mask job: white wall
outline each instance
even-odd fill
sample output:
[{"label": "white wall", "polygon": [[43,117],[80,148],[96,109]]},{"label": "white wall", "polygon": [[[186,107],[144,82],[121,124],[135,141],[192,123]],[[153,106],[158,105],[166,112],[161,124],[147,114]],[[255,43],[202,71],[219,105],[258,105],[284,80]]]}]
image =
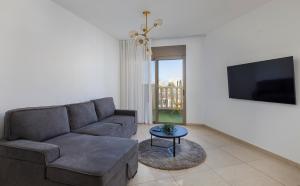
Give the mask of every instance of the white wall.
[{"label": "white wall", "polygon": [[21,107],[63,104],[85,101],[106,96],[113,96],[117,104],[119,104],[119,70],[119,45],[117,40],[106,34],[52,2],[48,0],[2,0],[0,3],[0,107],[0,131],[2,136],[3,124],[3,115],[6,110]]},{"label": "white wall", "polygon": [[[205,74],[206,82],[204,90],[206,90],[206,123],[210,126],[275,153],[294,161],[300,163],[300,104],[299,106],[300,94],[299,78],[300,72],[300,21],[299,0],[275,0],[223,26],[208,34],[204,40],[205,56]],[[228,97],[227,77],[226,66],[275,58],[290,56],[295,56],[296,87],[298,102],[298,106],[250,101],[230,99]]]},{"label": "white wall", "polygon": [[203,92],[204,84],[204,69],[202,68],[204,64],[203,55],[203,48],[202,43],[203,37],[188,37],[186,38],[172,39],[156,40],[152,41],[152,47],[163,46],[182,45],[186,45],[186,103],[187,123],[199,124],[203,123],[204,117],[204,90]]}]

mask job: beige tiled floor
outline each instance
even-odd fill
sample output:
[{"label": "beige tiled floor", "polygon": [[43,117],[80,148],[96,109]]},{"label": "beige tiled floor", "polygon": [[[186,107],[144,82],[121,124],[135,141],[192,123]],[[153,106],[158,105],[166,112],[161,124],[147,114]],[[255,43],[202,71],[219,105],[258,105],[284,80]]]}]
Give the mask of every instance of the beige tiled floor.
[{"label": "beige tiled floor", "polygon": [[[249,146],[238,142],[205,127],[201,126],[187,126],[189,134],[186,138],[200,144],[207,151],[207,158],[204,163],[196,167],[189,169],[177,171],[167,171],[155,169],[141,164],[140,163],[137,175],[130,181],[129,186],[284,186],[300,186],[300,169],[299,169],[273,157],[256,150]],[[149,129],[152,126],[146,125],[139,125],[138,132],[133,138],[141,141],[150,138]]]}]

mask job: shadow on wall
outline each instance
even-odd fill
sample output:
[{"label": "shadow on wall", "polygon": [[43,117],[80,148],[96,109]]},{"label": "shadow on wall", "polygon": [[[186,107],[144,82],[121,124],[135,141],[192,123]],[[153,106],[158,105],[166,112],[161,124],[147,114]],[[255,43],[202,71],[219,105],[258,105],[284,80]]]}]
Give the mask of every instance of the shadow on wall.
[{"label": "shadow on wall", "polygon": [[5,113],[0,113],[0,138],[4,137],[3,136],[4,128],[4,117]]}]

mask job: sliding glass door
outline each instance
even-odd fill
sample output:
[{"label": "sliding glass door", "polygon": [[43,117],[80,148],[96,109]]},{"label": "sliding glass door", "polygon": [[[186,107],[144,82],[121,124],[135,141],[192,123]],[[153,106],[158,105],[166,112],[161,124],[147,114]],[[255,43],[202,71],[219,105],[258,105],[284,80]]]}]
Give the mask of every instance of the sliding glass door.
[{"label": "sliding glass door", "polygon": [[168,59],[158,60],[152,61],[152,76],[153,114],[153,119],[154,123],[165,123],[184,124],[186,116],[185,111],[185,58],[177,58],[175,59]]}]

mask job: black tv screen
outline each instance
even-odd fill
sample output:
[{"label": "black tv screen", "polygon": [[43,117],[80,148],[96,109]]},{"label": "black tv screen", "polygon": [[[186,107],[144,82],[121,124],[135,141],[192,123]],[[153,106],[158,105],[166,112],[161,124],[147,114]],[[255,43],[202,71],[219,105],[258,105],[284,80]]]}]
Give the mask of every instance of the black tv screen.
[{"label": "black tv screen", "polygon": [[296,104],[295,88],[294,69],[294,64],[293,57],[284,57],[286,58],[274,59],[270,60],[227,67],[228,82],[229,92],[229,97],[232,98],[250,100],[270,102],[290,104]]}]

